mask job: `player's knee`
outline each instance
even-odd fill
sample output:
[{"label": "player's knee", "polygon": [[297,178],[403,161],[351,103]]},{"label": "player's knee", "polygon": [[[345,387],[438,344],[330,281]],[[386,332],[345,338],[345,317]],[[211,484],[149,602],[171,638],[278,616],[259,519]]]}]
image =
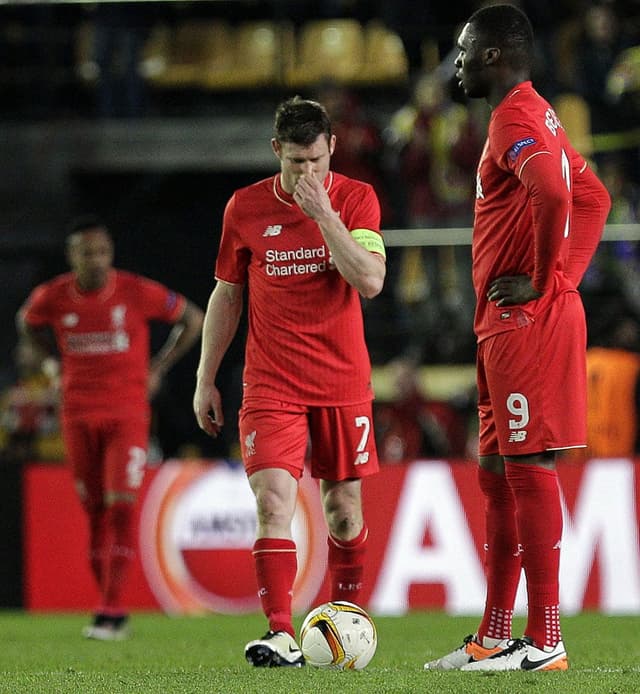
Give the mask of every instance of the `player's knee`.
[{"label": "player's knee", "polygon": [[260,524],[286,524],[292,520],[294,506],[290,500],[274,490],[268,488],[259,491],[256,495],[256,505],[258,520]]},{"label": "player's knee", "polygon": [[330,534],[337,539],[348,540],[358,535],[362,529],[364,523],[360,499],[359,495],[350,494],[338,489],[334,489],[325,495],[323,500],[325,517]]}]

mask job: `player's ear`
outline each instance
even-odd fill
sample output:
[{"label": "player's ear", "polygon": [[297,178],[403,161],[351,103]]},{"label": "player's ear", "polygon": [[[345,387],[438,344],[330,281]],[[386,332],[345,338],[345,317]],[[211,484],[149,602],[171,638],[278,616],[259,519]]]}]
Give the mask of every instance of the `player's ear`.
[{"label": "player's ear", "polygon": [[336,144],[336,135],[332,134],[328,142],[329,149],[329,153],[331,156],[334,152]]},{"label": "player's ear", "polygon": [[281,156],[281,145],[279,141],[275,138],[272,138],[271,141],[272,150],[273,150],[275,154],[280,160]]},{"label": "player's ear", "polygon": [[484,64],[487,66],[496,64],[500,58],[501,52],[500,48],[494,47],[485,49],[484,54]]}]

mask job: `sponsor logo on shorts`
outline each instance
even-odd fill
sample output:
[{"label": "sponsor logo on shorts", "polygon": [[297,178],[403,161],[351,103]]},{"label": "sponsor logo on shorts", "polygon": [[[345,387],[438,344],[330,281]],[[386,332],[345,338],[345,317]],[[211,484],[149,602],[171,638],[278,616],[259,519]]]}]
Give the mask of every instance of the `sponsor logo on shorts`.
[{"label": "sponsor logo on shorts", "polygon": [[509,442],[517,443],[524,442],[527,437],[527,431],[524,430],[512,431],[509,437]]},{"label": "sponsor logo on shorts", "polygon": [[360,453],[359,453],[355,460],[354,465],[361,465],[365,464],[369,462],[369,453],[367,452],[362,452]]}]

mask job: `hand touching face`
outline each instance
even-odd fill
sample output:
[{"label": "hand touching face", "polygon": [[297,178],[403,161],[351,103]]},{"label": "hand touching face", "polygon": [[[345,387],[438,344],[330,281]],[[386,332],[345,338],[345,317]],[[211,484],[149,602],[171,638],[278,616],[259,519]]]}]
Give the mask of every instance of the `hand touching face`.
[{"label": "hand touching face", "polygon": [[281,169],[281,186],[288,194],[294,194],[298,180],[303,176],[315,178],[322,185],[329,171],[330,165],[330,159],[335,147],[335,135],[329,139],[322,133],[311,145],[305,146],[289,142],[281,142],[272,139],[272,148],[280,161]]}]

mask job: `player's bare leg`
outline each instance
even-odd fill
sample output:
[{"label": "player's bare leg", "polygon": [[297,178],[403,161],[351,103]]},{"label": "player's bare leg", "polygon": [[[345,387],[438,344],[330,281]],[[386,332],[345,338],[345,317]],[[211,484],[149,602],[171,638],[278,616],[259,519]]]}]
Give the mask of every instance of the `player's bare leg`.
[{"label": "player's bare leg", "polygon": [[291,524],[296,507],[298,485],[297,480],[286,470],[272,468],[257,471],[248,479],[256,499],[258,523],[257,538],[253,549],[259,593],[263,611],[269,622],[269,630],[262,638],[249,642],[245,648],[245,656],[248,662],[259,667],[300,666],[304,664],[304,659],[295,639],[295,631],[293,627],[291,606],[293,585],[297,571],[296,547],[291,535]]},{"label": "player's bare leg", "polygon": [[331,599],[349,601],[357,604],[362,587],[363,567],[368,531],[363,519],[361,495],[361,480],[354,479],[337,482],[321,480],[321,496],[324,513],[329,532],[328,541],[328,566],[331,578]]}]

